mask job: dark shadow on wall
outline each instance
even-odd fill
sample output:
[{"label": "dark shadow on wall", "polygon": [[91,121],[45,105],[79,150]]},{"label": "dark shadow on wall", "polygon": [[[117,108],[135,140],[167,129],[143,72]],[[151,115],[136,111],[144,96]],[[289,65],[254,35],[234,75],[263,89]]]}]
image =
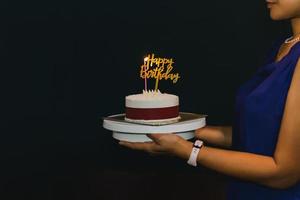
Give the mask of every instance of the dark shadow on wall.
[{"label": "dark shadow on wall", "polygon": [[263,2],[243,2],[235,0],[230,2],[196,2],[190,3],[178,1],[127,2],[123,1],[95,2],[64,1],[3,3],[1,20],[0,61],[4,76],[2,80],[3,89],[1,95],[3,102],[3,129],[0,140],[2,164],[1,193],[7,199],[95,199],[151,199],[155,198],[182,199],[188,197],[195,198],[199,195],[206,199],[224,199],[227,177],[201,167],[195,169],[187,165],[185,161],[166,157],[152,157],[144,153],[131,151],[118,146],[115,140],[111,138],[111,133],[101,127],[101,117],[124,112],[124,99],[126,95],[140,92],[143,88],[143,80],[139,79],[139,67],[145,54],[152,52],[161,56],[174,58],[176,71],[180,72],[182,79],[175,85],[169,82],[161,82],[160,87],[162,91],[179,95],[182,111],[208,114],[207,122],[211,125],[231,125],[233,120],[233,109],[236,89],[251,76],[263,61],[266,53],[275,39],[290,32],[287,22],[272,22]]}]

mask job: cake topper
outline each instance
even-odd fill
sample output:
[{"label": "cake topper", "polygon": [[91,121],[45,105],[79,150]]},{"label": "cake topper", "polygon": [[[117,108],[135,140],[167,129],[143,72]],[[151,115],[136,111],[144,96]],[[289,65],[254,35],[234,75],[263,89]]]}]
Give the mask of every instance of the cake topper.
[{"label": "cake topper", "polygon": [[156,80],[155,87],[155,91],[158,91],[158,85],[159,81],[163,79],[166,80],[170,80],[175,84],[178,80],[180,77],[179,73],[171,73],[173,69],[173,65],[174,63],[173,58],[167,59],[169,58],[163,58],[155,57],[155,54],[148,55],[148,56],[144,58],[144,62],[142,66],[141,67],[140,73],[140,77],[145,80],[145,91],[147,91],[147,80],[148,78],[152,78]]}]

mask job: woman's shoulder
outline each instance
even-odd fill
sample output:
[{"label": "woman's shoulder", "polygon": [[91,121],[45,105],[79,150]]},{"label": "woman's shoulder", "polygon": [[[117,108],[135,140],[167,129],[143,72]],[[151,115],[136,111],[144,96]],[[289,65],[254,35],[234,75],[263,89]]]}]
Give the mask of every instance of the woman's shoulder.
[{"label": "woman's shoulder", "polygon": [[293,48],[293,53],[292,51],[293,57],[295,60],[295,61],[299,61],[298,60],[300,56],[300,41],[299,41],[295,43],[292,48]]}]

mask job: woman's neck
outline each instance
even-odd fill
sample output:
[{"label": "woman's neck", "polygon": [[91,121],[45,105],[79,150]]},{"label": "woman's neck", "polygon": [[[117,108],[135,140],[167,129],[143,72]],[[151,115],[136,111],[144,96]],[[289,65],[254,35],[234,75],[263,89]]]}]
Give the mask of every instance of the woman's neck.
[{"label": "woman's neck", "polygon": [[291,25],[293,33],[293,36],[298,36],[300,33],[300,18],[298,17],[296,18],[292,18],[291,21]]}]

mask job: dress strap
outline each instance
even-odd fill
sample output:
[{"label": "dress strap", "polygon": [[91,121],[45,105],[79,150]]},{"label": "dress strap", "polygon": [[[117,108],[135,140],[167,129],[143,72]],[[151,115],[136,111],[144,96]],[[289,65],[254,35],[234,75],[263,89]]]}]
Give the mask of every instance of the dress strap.
[{"label": "dress strap", "polygon": [[291,52],[291,56],[290,54],[291,58],[291,62],[296,62],[297,64],[297,62],[300,57],[300,41],[295,44],[293,46],[290,50]]}]

